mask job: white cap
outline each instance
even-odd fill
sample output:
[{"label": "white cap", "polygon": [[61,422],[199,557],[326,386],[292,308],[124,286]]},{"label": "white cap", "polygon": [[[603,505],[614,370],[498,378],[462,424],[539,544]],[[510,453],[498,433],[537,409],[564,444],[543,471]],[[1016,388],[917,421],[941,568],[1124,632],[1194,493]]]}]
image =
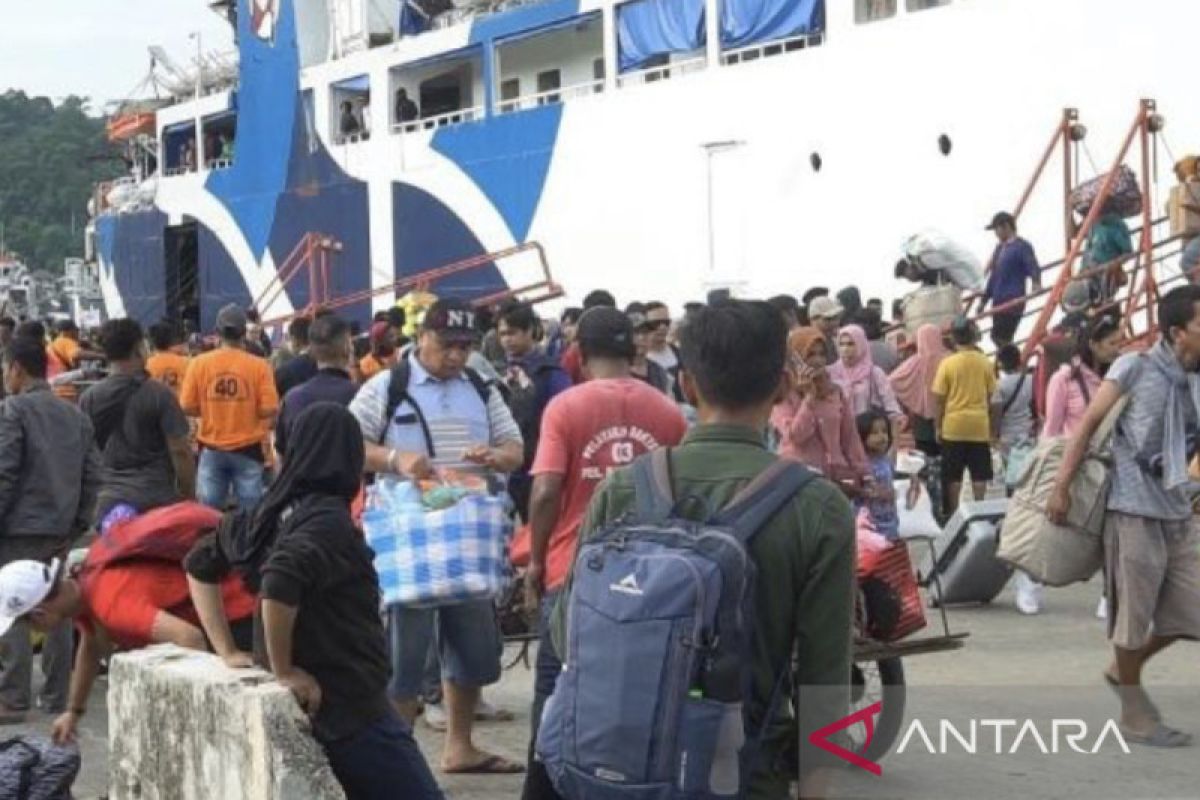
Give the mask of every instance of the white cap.
[{"label": "white cap", "polygon": [[0,569],[0,635],[6,633],[17,620],[37,607],[49,594],[53,587],[60,563],[58,559],[54,559],[48,564],[33,560],[21,560],[9,563]]}]

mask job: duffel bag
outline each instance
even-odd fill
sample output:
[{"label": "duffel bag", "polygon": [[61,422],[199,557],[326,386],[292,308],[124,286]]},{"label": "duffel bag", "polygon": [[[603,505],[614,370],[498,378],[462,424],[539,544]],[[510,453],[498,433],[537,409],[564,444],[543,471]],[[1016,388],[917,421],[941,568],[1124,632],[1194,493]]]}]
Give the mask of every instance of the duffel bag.
[{"label": "duffel bag", "polygon": [[[1142,212],[1143,198],[1136,174],[1129,167],[1122,165],[1119,169],[1104,209],[1105,213],[1113,213],[1126,218],[1136,216]],[[1071,192],[1070,201],[1075,212],[1081,216],[1086,216],[1099,195],[1108,174],[1104,174],[1079,185]]]},{"label": "duffel bag", "polygon": [[997,557],[1027,573],[1036,580],[1049,586],[1063,586],[1090,579],[1103,565],[1103,529],[1112,471],[1110,443],[1113,430],[1128,401],[1124,395],[1113,407],[1092,438],[1087,453],[1070,485],[1070,508],[1065,525],[1054,524],[1046,515],[1046,507],[1069,442],[1064,436],[1045,439],[1039,443],[1018,482],[1001,529]]}]

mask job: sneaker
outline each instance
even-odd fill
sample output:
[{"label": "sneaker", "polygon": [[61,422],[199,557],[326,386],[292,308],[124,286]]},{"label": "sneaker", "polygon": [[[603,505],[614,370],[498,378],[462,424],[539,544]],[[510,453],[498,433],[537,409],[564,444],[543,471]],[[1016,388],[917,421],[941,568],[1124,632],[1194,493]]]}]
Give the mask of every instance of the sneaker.
[{"label": "sneaker", "polygon": [[1106,597],[1101,596],[1095,613],[1097,618],[1103,620],[1107,620],[1108,616],[1108,603]]},{"label": "sneaker", "polygon": [[1018,572],[1016,578],[1015,604],[1019,612],[1025,615],[1035,615],[1040,613],[1041,605],[1042,585],[1038,583],[1022,572]]},{"label": "sneaker", "polygon": [[435,731],[444,733],[447,729],[447,717],[442,703],[429,703],[424,706],[424,711],[422,717],[426,726]]}]

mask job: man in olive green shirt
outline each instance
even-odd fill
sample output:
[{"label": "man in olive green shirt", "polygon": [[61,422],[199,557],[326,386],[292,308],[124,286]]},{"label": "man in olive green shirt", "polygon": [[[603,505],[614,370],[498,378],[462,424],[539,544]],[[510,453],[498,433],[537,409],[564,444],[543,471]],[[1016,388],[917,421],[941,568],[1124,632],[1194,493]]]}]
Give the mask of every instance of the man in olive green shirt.
[{"label": "man in olive green shirt", "polygon": [[[750,546],[757,569],[753,688],[747,704],[747,737],[753,738],[761,728],[780,665],[796,652],[796,685],[801,689],[799,727],[801,798],[824,796],[830,767],[841,762],[808,742],[809,733],[845,717],[848,707],[855,572],[855,534],[852,510],[839,489],[821,478],[809,484],[762,528]],[[723,507],[743,487],[778,458],[766,449],[763,435],[773,405],[791,389],[792,379],[786,365],[786,330],[779,313],[768,304],[730,301],[700,310],[681,330],[682,386],[688,400],[696,406],[700,422],[677,448],[670,449],[674,496],[702,498],[713,511]],[[785,693],[765,737],[764,748],[744,784],[747,797],[760,800],[787,798],[792,766],[783,757],[798,727],[791,717],[791,690],[785,681]],[[581,531],[581,541],[635,507],[632,472],[627,469],[613,473],[593,498]],[[557,618],[555,642],[563,642],[564,618]],[[704,503],[686,503],[685,513]]]}]

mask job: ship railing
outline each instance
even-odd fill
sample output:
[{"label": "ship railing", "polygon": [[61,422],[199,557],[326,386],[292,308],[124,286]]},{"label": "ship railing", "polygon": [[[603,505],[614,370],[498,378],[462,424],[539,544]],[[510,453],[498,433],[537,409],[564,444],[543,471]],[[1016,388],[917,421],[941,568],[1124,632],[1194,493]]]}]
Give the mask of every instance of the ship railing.
[{"label": "ship railing", "polygon": [[370,140],[370,131],[361,131],[353,134],[339,134],[334,137],[334,145],[346,145],[355,144]]},{"label": "ship railing", "polygon": [[395,133],[413,133],[432,130],[447,126],[462,124],[480,119],[484,114],[484,106],[475,106],[410,121],[394,123],[391,130]]},{"label": "ship railing", "polygon": [[172,177],[184,175],[195,172],[195,168],[184,165],[181,166],[169,167],[163,170],[163,175],[166,177]]},{"label": "ship railing", "polygon": [[765,43],[758,43],[724,52],[721,57],[721,64],[726,65],[736,64],[819,46],[824,43],[824,31],[819,31],[800,35]]},{"label": "ship railing", "polygon": [[207,169],[211,171],[226,169],[232,166],[232,159],[226,158],[220,158],[218,159],[213,159],[207,162]]},{"label": "ship railing", "polygon": [[648,69],[630,72],[622,75],[618,78],[618,86],[622,87],[647,83],[692,73],[705,69],[708,61],[704,55],[694,58],[666,64]]},{"label": "ship railing", "polygon": [[551,105],[592,96],[603,91],[604,80],[600,79],[582,83],[503,101],[498,106],[499,113],[503,114],[532,109],[547,105]]}]

